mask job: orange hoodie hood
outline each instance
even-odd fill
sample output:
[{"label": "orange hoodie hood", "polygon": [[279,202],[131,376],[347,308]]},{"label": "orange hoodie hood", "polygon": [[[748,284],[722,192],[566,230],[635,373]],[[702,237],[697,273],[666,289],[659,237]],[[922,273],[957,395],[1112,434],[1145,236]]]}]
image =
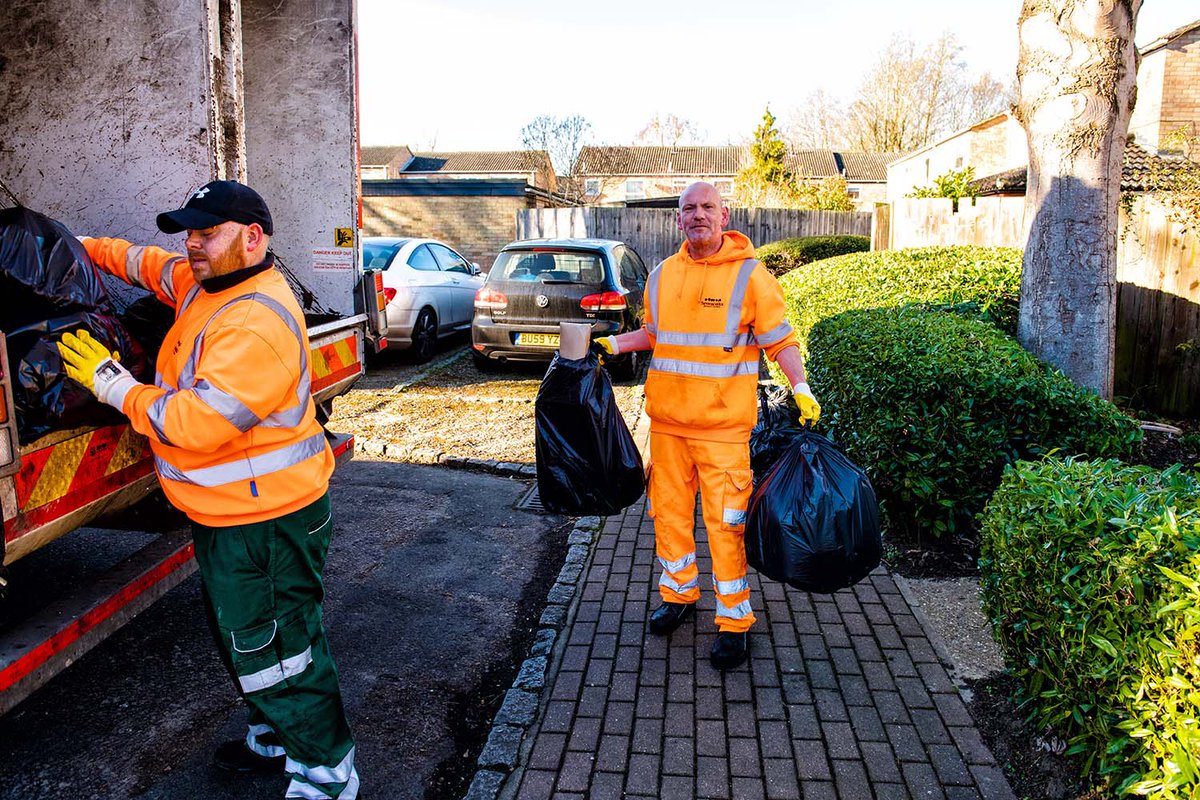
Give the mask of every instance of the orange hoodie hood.
[{"label": "orange hoodie hood", "polygon": [[722,244],[717,252],[703,259],[696,260],[691,258],[688,249],[688,244],[685,238],[679,251],[679,255],[684,263],[689,266],[694,265],[715,266],[755,257],[755,249],[748,237],[737,231],[730,230],[722,232]]}]

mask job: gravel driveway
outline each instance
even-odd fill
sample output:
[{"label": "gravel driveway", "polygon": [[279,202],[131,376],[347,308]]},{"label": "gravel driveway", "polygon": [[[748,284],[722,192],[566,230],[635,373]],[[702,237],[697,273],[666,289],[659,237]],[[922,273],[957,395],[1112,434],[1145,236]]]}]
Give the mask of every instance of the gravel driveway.
[{"label": "gravel driveway", "polygon": [[[439,453],[466,459],[494,460],[534,465],[534,402],[546,366],[514,366],[496,373],[481,373],[463,350],[451,353],[427,367],[416,368],[399,360],[382,362],[368,373],[356,388],[336,399],[329,426],[334,431],[354,433],[361,446],[395,445],[386,454],[391,459],[394,453],[408,453],[398,460],[431,461]],[[634,429],[641,406],[642,386],[641,380],[614,383],[614,394],[630,429]]]}]

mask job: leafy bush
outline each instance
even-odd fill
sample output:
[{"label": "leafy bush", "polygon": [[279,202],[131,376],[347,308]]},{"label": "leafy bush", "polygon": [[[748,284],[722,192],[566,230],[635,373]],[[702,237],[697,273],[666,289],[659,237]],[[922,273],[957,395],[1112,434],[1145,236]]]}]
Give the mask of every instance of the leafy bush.
[{"label": "leafy bush", "polygon": [[1018,678],[1031,720],[1040,728],[1048,725],[1069,744],[1068,752],[1082,754],[1085,772],[1094,769],[1121,792],[1175,799],[1200,797],[1200,530],[1200,480],[1176,466],[1162,472],[1112,461],[1088,462],[1050,458],[1039,464],[1019,462],[1008,470],[982,517],[982,600],[1013,674]]},{"label": "leafy bush", "polygon": [[803,343],[813,325],[820,320],[848,310],[899,306],[915,302],[951,306],[967,304],[1007,332],[1015,333],[1020,283],[1021,253],[1017,249],[965,246],[910,249],[851,254],[818,262],[783,276],[780,281],[787,296],[789,319]]},{"label": "leafy bush", "polygon": [[794,237],[776,241],[756,248],[757,259],[775,276],[783,275],[804,264],[854,252],[865,252],[870,250],[870,238],[865,236],[849,235]]},{"label": "leafy bush", "polygon": [[994,326],[971,317],[914,307],[846,312],[816,324],[809,337],[809,377],[824,408],[822,419],[833,437],[870,476],[892,531],[919,535],[973,532],[975,515],[982,509],[1006,465],[1058,450],[1097,457],[1124,456],[1142,436],[1137,424],[1110,404],[1039,361]]}]

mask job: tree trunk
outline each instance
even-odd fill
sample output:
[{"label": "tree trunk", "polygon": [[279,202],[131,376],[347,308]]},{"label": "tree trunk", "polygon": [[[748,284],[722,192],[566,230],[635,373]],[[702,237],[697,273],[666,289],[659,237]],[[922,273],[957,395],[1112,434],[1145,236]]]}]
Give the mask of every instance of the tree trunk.
[{"label": "tree trunk", "polygon": [[1142,0],[1024,0],[1019,23],[1020,49],[1017,71],[1020,95],[1016,112],[1029,137],[1029,160],[1026,215],[1030,228],[1023,261],[1018,338],[1028,350],[1107,399],[1112,395],[1116,299],[1116,241],[1122,155],[1134,98],[1138,54],[1133,42],[1134,24]]}]

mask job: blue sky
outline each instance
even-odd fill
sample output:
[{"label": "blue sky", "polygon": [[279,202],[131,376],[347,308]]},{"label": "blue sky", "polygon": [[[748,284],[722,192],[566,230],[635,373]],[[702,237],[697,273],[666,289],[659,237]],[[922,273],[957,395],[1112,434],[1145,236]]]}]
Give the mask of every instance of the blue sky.
[{"label": "blue sky", "polygon": [[[751,133],[767,104],[782,119],[814,89],[846,99],[895,33],[926,43],[947,29],[958,37],[968,69],[1007,78],[1016,70],[1018,0],[843,0],[839,1],[725,0],[607,0],[603,3],[542,0],[358,0],[362,142],[367,145],[406,144],[416,150],[495,150],[520,148],[520,128],[537,115],[583,115],[592,125],[592,143],[630,143],[654,113],[672,113],[698,124],[708,144],[736,143]],[[1144,0],[1135,37],[1140,45],[1200,17],[1197,0]]]}]

